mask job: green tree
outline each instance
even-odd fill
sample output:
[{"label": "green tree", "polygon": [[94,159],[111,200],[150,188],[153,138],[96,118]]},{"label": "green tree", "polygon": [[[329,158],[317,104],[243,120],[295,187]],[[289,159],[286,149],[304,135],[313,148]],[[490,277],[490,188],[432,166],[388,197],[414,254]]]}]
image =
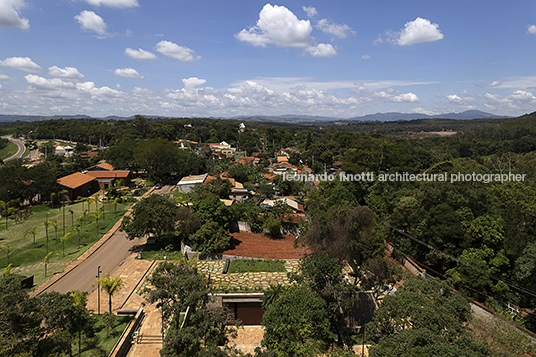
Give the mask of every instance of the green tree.
[{"label": "green tree", "polygon": [[225,229],[213,222],[206,222],[194,233],[190,235],[187,241],[195,251],[202,253],[222,253],[229,248],[231,237]]},{"label": "green tree", "polygon": [[326,351],[333,338],[330,328],[330,320],[325,301],[320,297],[304,286],[291,286],[280,294],[278,298],[268,306],[263,316],[262,324],[265,329],[262,345],[274,352],[276,356],[312,356],[322,351]]},{"label": "green tree", "polygon": [[178,208],[174,200],[166,196],[154,194],[143,199],[134,206],[131,216],[125,216],[119,230],[127,233],[127,239],[141,238],[152,233],[158,238],[166,234],[174,231],[177,218]]},{"label": "green tree", "polygon": [[45,256],[44,261],[44,268],[45,278],[47,275],[47,266],[50,259],[50,258],[54,252],[52,251],[50,252]]},{"label": "green tree", "polygon": [[38,226],[33,226],[29,228],[24,232],[24,235],[25,237],[31,234],[33,235],[33,247],[35,248],[36,233],[37,227]]},{"label": "green tree", "polygon": [[62,244],[63,257],[65,256],[64,249],[65,241],[71,236],[71,232],[67,232],[67,233],[63,235],[60,239],[60,240]]},{"label": "green tree", "polygon": [[109,298],[109,314],[112,315],[112,296],[121,288],[123,283],[120,277],[111,278],[109,273],[106,273],[104,278],[98,278],[96,283],[100,284],[100,288],[108,294]]},{"label": "green tree", "polygon": [[80,248],[80,241],[81,227],[76,226],[75,228],[74,226],[74,229],[77,233],[78,244],[78,248]]},{"label": "green tree", "polygon": [[58,242],[58,224],[56,219],[53,219],[48,221],[50,225],[54,228],[55,232],[55,241]]},{"label": "green tree", "polygon": [[366,325],[368,336],[377,344],[369,350],[371,356],[449,356],[490,356],[491,352],[488,348],[469,339],[463,325],[471,319],[471,310],[468,302],[460,295],[454,291],[448,282],[433,278],[427,279],[411,277],[397,291],[394,295],[387,295],[376,312],[373,320]]},{"label": "green tree", "polygon": [[10,250],[9,246],[2,246],[1,248],[0,246],[0,251],[4,254],[5,254],[7,258],[7,262],[6,266],[9,266],[10,262],[9,264],[11,250]]},{"label": "green tree", "polygon": [[[221,306],[209,299],[209,290],[206,278],[192,265],[187,261],[182,259],[175,262],[166,261],[159,264],[148,279],[149,285],[143,290],[148,302],[155,303],[161,308],[164,325],[169,325],[161,352],[161,356],[167,357],[178,356],[182,357],[199,356],[212,356],[221,357],[228,356],[227,348],[221,348],[227,343],[229,330],[226,326],[226,316]],[[179,315],[188,308],[191,312],[190,316],[185,322],[185,326],[179,329]]]},{"label": "green tree", "polygon": [[91,214],[91,217],[95,220],[97,233],[97,235],[99,231],[99,227],[98,223],[102,216],[102,214],[97,211],[96,211]]}]

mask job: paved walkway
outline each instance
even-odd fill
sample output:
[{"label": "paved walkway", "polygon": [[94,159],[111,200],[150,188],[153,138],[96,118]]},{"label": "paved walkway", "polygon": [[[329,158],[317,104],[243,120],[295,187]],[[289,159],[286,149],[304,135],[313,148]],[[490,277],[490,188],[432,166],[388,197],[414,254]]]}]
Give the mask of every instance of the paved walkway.
[{"label": "paved walkway", "polygon": [[278,284],[287,285],[290,283],[287,275],[288,272],[296,272],[298,268],[298,260],[289,260],[285,261],[285,265],[287,272],[270,272],[248,273],[237,273],[229,272],[223,275],[223,269],[226,262],[222,260],[216,261],[197,261],[197,269],[201,271],[208,277],[210,277],[211,285],[218,291],[260,291],[268,289],[271,284]]}]

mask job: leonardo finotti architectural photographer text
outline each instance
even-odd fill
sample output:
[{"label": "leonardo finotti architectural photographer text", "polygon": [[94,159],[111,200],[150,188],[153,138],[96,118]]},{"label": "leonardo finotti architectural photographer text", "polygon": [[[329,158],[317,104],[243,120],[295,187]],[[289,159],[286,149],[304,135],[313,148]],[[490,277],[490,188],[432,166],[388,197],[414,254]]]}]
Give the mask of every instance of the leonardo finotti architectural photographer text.
[{"label": "leonardo finotti architectural photographer text", "polygon": [[311,182],[324,181],[333,181],[337,179],[340,181],[352,181],[356,182],[360,181],[369,182],[377,181],[388,182],[448,182],[452,183],[459,182],[469,182],[496,183],[502,183],[510,181],[525,181],[526,174],[502,173],[491,174],[471,173],[447,173],[447,172],[431,174],[426,172],[415,174],[406,172],[384,173],[362,172],[358,174],[347,174],[343,172],[338,174],[330,174],[326,173],[320,174],[309,174],[283,173],[283,181],[290,181]]}]

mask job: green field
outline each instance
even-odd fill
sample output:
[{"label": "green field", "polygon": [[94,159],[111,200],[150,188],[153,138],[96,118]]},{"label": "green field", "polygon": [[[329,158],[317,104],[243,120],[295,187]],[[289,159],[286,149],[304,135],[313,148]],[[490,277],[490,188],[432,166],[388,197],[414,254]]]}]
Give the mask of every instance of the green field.
[{"label": "green field", "polygon": [[5,148],[1,149],[0,150],[0,159],[4,160],[5,159],[13,155],[18,151],[18,147],[15,143],[11,142],[9,142],[7,146]]},{"label": "green field", "polygon": [[236,273],[269,272],[286,272],[285,262],[281,260],[252,260],[247,259],[243,260],[231,260],[228,271],[230,273]]},{"label": "green field", "polygon": [[[115,211],[115,205],[110,203],[105,205],[104,216],[102,212],[98,222],[98,230],[93,212],[95,212],[95,204],[91,205],[91,213],[86,214],[85,223],[83,217],[83,210],[88,208],[87,203],[81,203],[66,204],[64,209],[57,204],[53,209],[46,205],[35,206],[31,207],[31,214],[29,219],[16,222],[11,216],[7,220],[7,230],[5,217],[0,218],[0,269],[7,266],[7,255],[5,250],[9,250],[9,261],[15,267],[24,267],[19,272],[27,276],[36,275],[36,286],[44,280],[44,267],[35,263],[42,263],[47,253],[47,235],[44,222],[57,221],[57,231],[51,224],[48,228],[48,251],[53,253],[49,260],[49,268],[47,272],[48,277],[64,268],[57,263],[73,261],[83,253],[93,244],[99,240],[123,215],[132,203],[117,204],[117,215]],[[27,231],[34,226],[36,227],[35,242],[34,248],[34,236]],[[61,239],[64,235],[64,225],[65,221],[65,233],[71,233],[62,245]],[[80,247],[78,243],[78,234],[76,227],[80,227]],[[78,220],[82,216],[82,221]]]}]

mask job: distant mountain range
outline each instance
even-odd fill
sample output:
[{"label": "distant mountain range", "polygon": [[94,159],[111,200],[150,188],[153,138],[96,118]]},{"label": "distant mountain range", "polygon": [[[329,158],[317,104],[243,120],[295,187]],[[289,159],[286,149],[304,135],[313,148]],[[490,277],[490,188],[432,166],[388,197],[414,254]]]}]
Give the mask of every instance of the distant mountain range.
[{"label": "distant mountain range", "polygon": [[427,119],[437,118],[438,119],[448,119],[465,120],[489,118],[505,118],[508,116],[501,116],[476,110],[471,110],[458,113],[450,113],[434,115],[429,115],[417,113],[402,113],[396,112],[369,114],[363,116],[348,118],[340,118],[317,116],[289,115],[273,116],[244,116],[231,118],[235,119],[257,121],[295,122],[328,121],[389,121]]},{"label": "distant mountain range", "polygon": [[[505,118],[508,116],[501,116],[476,110],[471,110],[458,113],[450,113],[435,115],[429,115],[417,113],[403,113],[395,112],[370,114],[362,116],[349,118],[342,118],[319,116],[293,115],[269,116],[239,116],[226,119],[268,122],[304,123],[306,122],[329,121],[388,121],[426,119],[438,118],[439,119],[451,119],[464,120],[488,118]],[[114,120],[126,120],[133,119],[134,116],[127,117],[113,116],[109,116],[102,118],[95,118],[85,115],[65,115],[43,116],[21,115],[4,115],[0,114],[0,123],[24,122],[57,119],[89,119]],[[148,118],[161,118],[165,116],[145,116]]]}]

